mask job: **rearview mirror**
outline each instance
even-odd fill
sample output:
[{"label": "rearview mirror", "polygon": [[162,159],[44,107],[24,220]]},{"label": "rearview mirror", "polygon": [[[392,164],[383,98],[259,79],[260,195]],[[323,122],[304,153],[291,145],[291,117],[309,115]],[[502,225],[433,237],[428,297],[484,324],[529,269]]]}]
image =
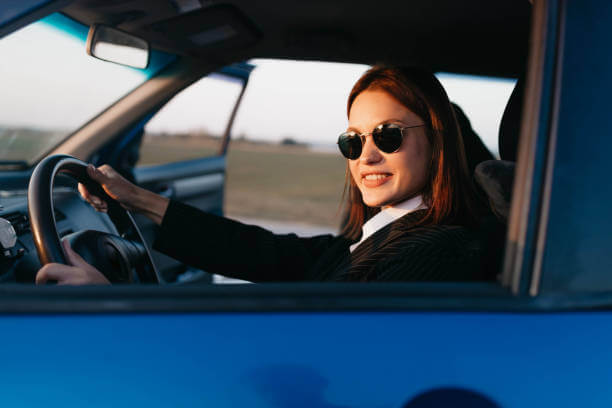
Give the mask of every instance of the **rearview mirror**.
[{"label": "rearview mirror", "polygon": [[149,43],[145,40],[128,33],[122,31],[108,26],[95,24],[90,27],[87,40],[86,49],[88,54],[99,59],[136,68],[143,69],[147,68],[149,60]]}]

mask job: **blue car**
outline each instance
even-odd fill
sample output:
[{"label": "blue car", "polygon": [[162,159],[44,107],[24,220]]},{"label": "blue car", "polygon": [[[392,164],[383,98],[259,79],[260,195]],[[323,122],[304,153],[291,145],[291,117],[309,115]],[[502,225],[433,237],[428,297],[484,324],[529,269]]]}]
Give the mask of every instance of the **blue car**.
[{"label": "blue car", "polygon": [[[610,159],[612,140],[606,132],[612,88],[612,62],[607,45],[612,37],[612,4],[602,0],[478,0],[392,1],[336,0],[321,2],[158,0],[32,0],[0,2],[0,325],[2,352],[2,402],[4,406],[223,407],[476,407],[611,406],[612,365],[612,238]],[[230,152],[245,141],[241,129],[254,106],[259,108],[252,121],[283,122],[268,105],[274,99],[314,123],[281,83],[301,84],[307,100],[306,77],[319,69],[312,61],[326,62],[322,72],[345,91],[364,68],[379,61],[420,66],[447,78],[477,78],[483,85],[507,89],[499,108],[500,136],[477,124],[478,111],[453,98],[467,112],[466,149],[480,184],[507,228],[502,236],[490,236],[489,282],[219,284],[224,280],[151,250],[158,230],[150,221],[113,206],[107,214],[95,212],[78,194],[76,181],[88,183],[83,164],[109,164],[142,187],[216,214],[227,214]],[[101,259],[123,284],[104,287],[35,286],[34,278],[42,263],[66,261],[59,242],[62,237],[112,246],[127,258]],[[271,87],[256,91],[258,70],[293,63],[303,67],[291,74],[273,74]],[[180,126],[172,132],[206,132],[196,150],[189,136],[165,138],[172,116]],[[475,86],[467,89],[468,100],[488,101],[489,92]],[[131,256],[146,261],[125,273],[123,262]],[[246,103],[257,92],[281,96]],[[237,196],[235,208],[249,207],[248,199]],[[284,145],[295,145],[292,135],[283,135]],[[333,135],[335,123],[319,123]],[[252,151],[272,149],[261,143]],[[257,206],[247,218],[264,211]]]}]

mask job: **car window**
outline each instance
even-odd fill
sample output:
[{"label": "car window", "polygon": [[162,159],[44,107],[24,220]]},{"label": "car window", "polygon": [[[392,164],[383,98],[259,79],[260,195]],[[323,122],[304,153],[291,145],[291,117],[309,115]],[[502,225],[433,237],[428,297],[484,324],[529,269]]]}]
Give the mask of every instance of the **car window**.
[{"label": "car window", "polygon": [[[225,208],[226,215],[251,223],[256,223],[279,232],[297,232],[302,235],[337,231],[342,221],[341,203],[345,180],[346,162],[338,152],[337,136],[347,128],[346,102],[353,84],[369,67],[365,65],[317,62],[258,59],[251,61],[256,67],[252,74],[234,126],[234,137],[228,155],[228,161]],[[502,114],[514,84],[512,80],[441,73],[437,75],[452,100],[463,109],[471,121],[472,126],[493,154],[497,155],[498,129]]]},{"label": "car window", "polygon": [[178,94],[167,103],[145,126],[138,165],[157,165],[210,156],[219,155],[223,136],[233,109],[237,101],[243,86],[242,81],[220,74],[212,74],[198,81]]},{"label": "car window", "polygon": [[54,14],[24,28],[0,40],[0,52],[2,59],[0,66],[0,87],[2,94],[0,101],[0,160],[20,161],[29,164],[44,154],[114,102],[145,81],[156,71],[173,59],[167,58],[159,65],[157,55],[152,56],[153,71],[134,69],[99,60],[86,54],[85,44],[88,28],[60,14]]},{"label": "car window", "polygon": [[[345,161],[339,153],[336,143],[337,137],[347,127],[346,102],[351,87],[368,66],[357,64],[258,59],[249,62],[255,65],[233,127],[231,142],[227,157],[227,178],[225,196],[225,214],[230,217],[264,226],[277,232],[297,232],[301,235],[312,235],[324,232],[337,232],[342,216],[341,202],[345,178]],[[232,109],[240,93],[242,84],[221,75],[211,75],[197,82],[177,95],[155,115],[146,126],[138,165],[164,164],[219,154],[221,139]],[[514,85],[513,80],[440,73],[438,77],[452,100],[466,112],[473,128],[494,155],[498,155],[497,138],[499,124],[503,111]]]}]

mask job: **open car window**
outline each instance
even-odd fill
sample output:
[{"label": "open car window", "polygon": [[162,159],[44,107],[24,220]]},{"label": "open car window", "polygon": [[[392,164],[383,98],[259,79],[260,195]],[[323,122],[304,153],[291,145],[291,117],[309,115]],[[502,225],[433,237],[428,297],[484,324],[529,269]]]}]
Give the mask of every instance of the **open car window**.
[{"label": "open car window", "polygon": [[194,83],[170,100],[145,126],[137,166],[165,164],[219,155],[222,146],[224,133],[231,114],[243,87],[242,82],[222,74],[211,74]]},{"label": "open car window", "polygon": [[[225,205],[226,215],[270,228],[281,233],[296,232],[300,235],[337,232],[342,222],[342,193],[345,181],[346,161],[338,151],[337,136],[347,128],[346,101],[353,84],[370,67],[366,65],[261,59],[251,61],[255,66],[233,128],[233,137],[228,156],[228,174]],[[509,79],[456,75],[442,73],[437,75],[452,101],[464,110],[473,128],[493,154],[497,156],[498,130],[502,114],[515,82]]]}]

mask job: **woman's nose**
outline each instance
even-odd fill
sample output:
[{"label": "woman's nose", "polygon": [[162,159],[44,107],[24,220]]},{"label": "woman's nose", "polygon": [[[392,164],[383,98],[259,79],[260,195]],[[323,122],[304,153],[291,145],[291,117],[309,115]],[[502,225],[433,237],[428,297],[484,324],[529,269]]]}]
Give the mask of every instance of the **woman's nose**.
[{"label": "woman's nose", "polygon": [[360,160],[368,164],[376,163],[380,161],[383,157],[380,151],[376,146],[373,141],[373,137],[365,137],[365,140],[362,140],[363,145]]}]

